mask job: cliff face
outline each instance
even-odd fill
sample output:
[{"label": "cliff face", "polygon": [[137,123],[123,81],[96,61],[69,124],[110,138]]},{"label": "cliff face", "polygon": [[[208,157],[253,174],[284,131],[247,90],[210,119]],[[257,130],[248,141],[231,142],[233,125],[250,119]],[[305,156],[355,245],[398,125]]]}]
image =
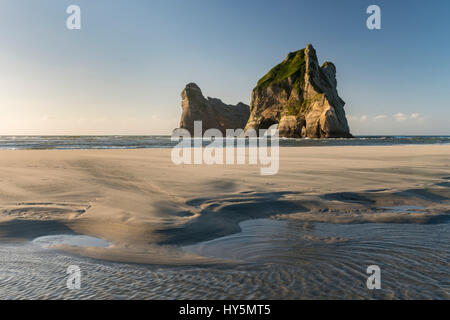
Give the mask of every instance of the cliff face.
[{"label": "cliff face", "polygon": [[236,105],[228,105],[224,103],[219,99],[209,97],[205,98],[202,93],[200,88],[194,83],[189,83],[181,93],[182,99],[182,114],[180,123],[180,127],[188,130],[193,136],[194,132],[194,121],[202,121],[203,134],[207,129],[214,128],[218,129],[225,135],[225,129],[244,129],[250,114],[250,108],[247,104],[240,103]]},{"label": "cliff face", "polygon": [[337,95],[336,68],[331,62],[325,62],[320,68],[315,50],[310,43],[306,48],[295,52],[289,53],[285,60],[271,70],[260,80],[252,92],[251,103],[251,115],[245,129],[266,129],[272,125],[278,123],[280,137],[304,137],[317,138],[340,137],[351,137],[344,109],[345,102]]}]

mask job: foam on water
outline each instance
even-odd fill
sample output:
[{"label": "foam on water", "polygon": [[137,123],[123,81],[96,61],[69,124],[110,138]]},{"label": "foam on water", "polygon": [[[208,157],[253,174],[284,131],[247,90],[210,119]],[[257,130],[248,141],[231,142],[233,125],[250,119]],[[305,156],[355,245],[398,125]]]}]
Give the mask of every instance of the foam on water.
[{"label": "foam on water", "polygon": [[105,248],[109,246],[109,243],[102,239],[94,237],[82,235],[52,235],[50,236],[44,236],[36,238],[32,242],[35,244],[45,247],[51,247],[57,245],[79,246],[86,247],[101,247]]},{"label": "foam on water", "polygon": [[382,207],[382,209],[386,209],[391,211],[394,212],[421,212],[425,209],[424,207],[416,206],[410,206],[402,205],[400,206],[394,206],[386,207]]}]

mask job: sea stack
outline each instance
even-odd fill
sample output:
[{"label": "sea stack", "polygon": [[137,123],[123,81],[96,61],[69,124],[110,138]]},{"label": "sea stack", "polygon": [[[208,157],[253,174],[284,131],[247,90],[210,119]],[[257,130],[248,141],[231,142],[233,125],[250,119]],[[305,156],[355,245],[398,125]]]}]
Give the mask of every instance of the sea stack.
[{"label": "sea stack", "polygon": [[194,121],[202,121],[202,134],[207,130],[212,128],[219,129],[225,136],[226,132],[226,129],[243,129],[248,121],[250,113],[250,107],[243,103],[239,103],[236,105],[228,105],[224,103],[219,99],[215,98],[205,98],[202,93],[200,88],[194,83],[189,83],[181,93],[182,99],[182,114],[180,124],[180,128],[187,129],[191,135],[194,135]]},{"label": "sea stack", "polygon": [[284,61],[273,68],[262,78],[258,82],[252,93],[251,100],[251,115],[245,129],[266,129],[273,124],[279,124],[279,136],[286,137],[333,138],[351,137],[344,109],[345,102],[340,98],[337,92],[336,67],[332,62],[325,62],[321,67],[319,65],[316,52],[312,45],[308,44],[304,49],[289,53]]}]

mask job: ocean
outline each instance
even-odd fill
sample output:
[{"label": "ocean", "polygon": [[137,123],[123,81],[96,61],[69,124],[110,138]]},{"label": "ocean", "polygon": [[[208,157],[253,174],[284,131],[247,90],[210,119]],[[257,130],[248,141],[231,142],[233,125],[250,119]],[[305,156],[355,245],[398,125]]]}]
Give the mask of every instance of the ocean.
[{"label": "ocean", "polygon": [[[168,148],[176,146],[179,142],[172,142],[170,136],[121,136],[117,135],[115,136],[0,136],[0,150],[37,150],[54,149],[58,150],[77,149],[131,149],[154,148]],[[325,146],[346,146],[350,145],[359,146],[386,145],[436,144],[450,144],[450,136],[358,136],[354,138],[330,139],[304,139],[280,138],[279,142],[280,146],[292,147]],[[210,141],[204,140],[203,145],[208,145]]]}]

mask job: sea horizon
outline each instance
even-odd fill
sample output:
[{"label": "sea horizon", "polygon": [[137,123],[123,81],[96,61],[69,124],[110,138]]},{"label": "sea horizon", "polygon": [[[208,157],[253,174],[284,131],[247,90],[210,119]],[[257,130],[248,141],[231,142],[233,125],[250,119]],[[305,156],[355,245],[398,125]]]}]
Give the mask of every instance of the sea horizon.
[{"label": "sea horizon", "polygon": [[[4,135],[0,137],[0,150],[69,150],[98,149],[139,149],[170,148],[174,147],[179,143],[176,141],[172,141],[171,136],[167,135],[8,135]],[[443,145],[450,144],[450,136],[444,135],[434,136],[416,135],[396,135],[374,136],[364,135],[351,138],[287,138],[281,137],[279,140],[279,147],[346,146],[365,146],[388,145],[428,145],[439,144]],[[211,140],[208,138],[203,138],[202,146],[207,146]],[[246,138],[246,145],[248,145],[248,138]],[[243,138],[234,138],[236,140]]]}]

